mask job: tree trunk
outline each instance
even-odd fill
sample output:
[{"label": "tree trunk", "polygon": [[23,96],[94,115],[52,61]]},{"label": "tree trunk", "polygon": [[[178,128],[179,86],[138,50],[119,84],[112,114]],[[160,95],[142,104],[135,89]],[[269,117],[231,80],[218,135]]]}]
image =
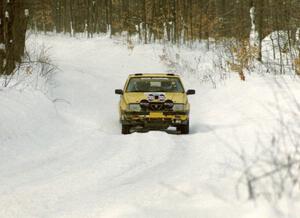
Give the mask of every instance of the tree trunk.
[{"label": "tree trunk", "polygon": [[0,0],[0,4],[1,8],[0,17],[1,20],[0,25],[0,74],[8,75],[13,73],[17,62],[21,62],[21,58],[24,54],[25,43],[27,24],[27,17],[25,14],[24,0],[9,0],[11,1]]},{"label": "tree trunk", "polygon": [[0,0],[0,74],[1,76],[4,72],[4,67],[5,53],[5,49],[4,32],[4,0]]},{"label": "tree trunk", "polygon": [[262,48],[263,32],[264,24],[263,20],[264,14],[264,0],[258,0],[259,4],[258,2],[258,11],[259,9],[258,18],[258,36],[259,40],[258,51],[258,56],[257,60],[261,62],[262,62]]},{"label": "tree trunk", "polygon": [[4,73],[7,75],[12,73],[15,67],[14,52],[14,40],[13,35],[14,17],[14,13],[13,8],[14,10],[13,4],[17,3],[16,2],[15,0],[11,0],[11,1],[4,3],[5,4],[4,9],[5,9],[4,28],[5,47],[6,47],[5,55],[6,63],[4,67],[5,71]]},{"label": "tree trunk", "polygon": [[146,4],[146,0],[143,0],[143,24],[144,38],[144,42],[145,44],[149,43],[146,41],[148,41],[147,36],[148,31],[147,28],[147,11]]}]

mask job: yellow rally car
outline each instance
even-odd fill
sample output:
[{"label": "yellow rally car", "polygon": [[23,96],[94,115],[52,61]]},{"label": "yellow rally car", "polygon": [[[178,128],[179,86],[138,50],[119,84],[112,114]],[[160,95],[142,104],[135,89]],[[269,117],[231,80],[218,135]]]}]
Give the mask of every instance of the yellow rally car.
[{"label": "yellow rally car", "polygon": [[179,76],[174,74],[134,74],[129,76],[123,89],[116,89],[114,93],[121,95],[119,104],[120,120],[122,127],[122,134],[129,134],[132,129],[161,130],[166,129],[171,126],[176,127],[177,131],[183,134],[189,134],[189,119],[190,105],[188,101],[187,95],[191,95],[195,94],[195,90],[189,90],[185,91]]}]

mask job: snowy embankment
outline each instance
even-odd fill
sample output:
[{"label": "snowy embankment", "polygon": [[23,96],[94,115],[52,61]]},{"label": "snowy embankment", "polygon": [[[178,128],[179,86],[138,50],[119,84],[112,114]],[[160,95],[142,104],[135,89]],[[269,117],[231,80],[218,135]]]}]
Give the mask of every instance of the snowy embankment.
[{"label": "snowy embankment", "polygon": [[30,37],[28,44],[44,44],[51,47],[50,53],[53,60],[60,70],[55,74],[47,95],[38,89],[29,87],[0,88],[0,217],[177,217],[252,218],[256,217],[269,218],[298,218],[300,213],[299,199],[286,200],[274,206],[261,200],[255,205],[250,202],[245,202],[245,193],[241,191],[242,203],[237,200],[235,185],[239,173],[234,170],[240,164],[230,150],[240,148],[250,152],[260,143],[269,143],[283,116],[295,129],[299,127],[295,120],[283,115],[278,105],[283,106],[285,112],[293,110],[286,97],[286,86],[299,100],[300,94],[300,87],[297,81],[289,77],[285,78],[263,77],[253,75],[245,82],[239,81],[237,77],[233,76],[215,89],[203,85],[194,79],[193,74],[182,74],[186,88],[196,88],[197,95],[189,98],[192,106],[191,119],[191,134],[186,136],[175,135],[162,132],[136,133],[126,136],[120,134],[117,106],[118,96],[114,96],[114,89],[122,87],[128,74],[135,72],[165,72],[169,70],[162,59],[162,45],[139,45],[129,49],[122,42],[104,37],[92,39],[77,39],[60,36],[39,36]]}]

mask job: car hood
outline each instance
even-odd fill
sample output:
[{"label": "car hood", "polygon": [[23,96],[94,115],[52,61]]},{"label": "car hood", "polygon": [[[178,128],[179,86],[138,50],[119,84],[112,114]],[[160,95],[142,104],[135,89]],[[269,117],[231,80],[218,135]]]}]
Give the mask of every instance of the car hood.
[{"label": "car hood", "polygon": [[[171,100],[175,103],[181,103],[186,104],[187,102],[187,97],[185,93],[152,93],[146,92],[148,93],[138,92],[131,93],[133,92],[129,93],[124,93],[124,99],[127,104],[132,103],[139,103],[141,100],[148,99],[149,94],[157,95],[162,94],[165,96],[165,100]],[[156,101],[160,101],[158,100],[154,100],[154,102]]]}]

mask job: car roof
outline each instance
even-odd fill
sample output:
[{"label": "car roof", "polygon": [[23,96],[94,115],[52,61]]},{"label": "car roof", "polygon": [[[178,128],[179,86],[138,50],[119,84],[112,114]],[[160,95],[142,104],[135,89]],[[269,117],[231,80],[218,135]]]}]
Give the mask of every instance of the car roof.
[{"label": "car roof", "polygon": [[131,74],[129,75],[130,79],[132,77],[179,77],[179,75],[171,73],[152,73],[154,74],[150,73],[143,74],[141,73],[137,73],[135,74]]}]

